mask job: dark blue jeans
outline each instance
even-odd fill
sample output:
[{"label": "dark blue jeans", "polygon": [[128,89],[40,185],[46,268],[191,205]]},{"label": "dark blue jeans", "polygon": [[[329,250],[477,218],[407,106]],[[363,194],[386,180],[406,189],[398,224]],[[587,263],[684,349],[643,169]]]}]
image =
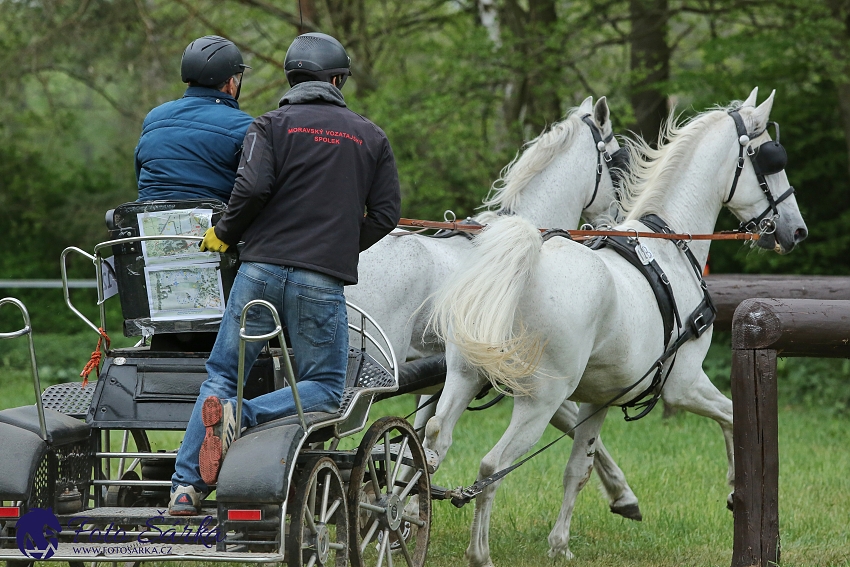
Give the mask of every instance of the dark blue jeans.
[{"label": "dark blue jeans", "polygon": [[[298,377],[298,391],[304,411],[337,411],[343,394],[348,356],[347,314],[342,280],[306,269],[246,262],[241,265],[232,287],[215,344],[206,365],[208,377],[202,386],[177,456],[172,485],[189,485],[206,494],[211,490],[201,479],[198,458],[205,431],[201,418],[201,406],[208,395],[235,401],[238,372],[239,332],[242,309],[250,300],[263,299],[274,305],[288,331],[295,358]],[[297,413],[290,388],[284,388],[243,402],[242,427],[248,427]],[[275,326],[269,310],[263,307],[251,307],[246,318],[246,332],[252,336],[270,332]],[[246,376],[266,343],[247,341],[245,351]]]}]

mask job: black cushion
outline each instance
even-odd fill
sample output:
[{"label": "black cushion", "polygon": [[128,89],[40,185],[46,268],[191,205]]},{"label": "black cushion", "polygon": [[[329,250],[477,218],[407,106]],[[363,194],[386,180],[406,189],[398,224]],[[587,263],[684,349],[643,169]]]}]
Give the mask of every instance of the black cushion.
[{"label": "black cushion", "polygon": [[47,449],[47,444],[36,434],[24,429],[4,423],[0,423],[0,500],[27,500],[36,468]]},{"label": "black cushion", "polygon": [[[52,445],[63,445],[89,439],[90,426],[84,422],[49,408],[44,408],[45,419],[48,443]],[[0,422],[18,427],[33,432],[40,437],[40,427],[37,409],[35,405],[7,409],[0,411]]]}]

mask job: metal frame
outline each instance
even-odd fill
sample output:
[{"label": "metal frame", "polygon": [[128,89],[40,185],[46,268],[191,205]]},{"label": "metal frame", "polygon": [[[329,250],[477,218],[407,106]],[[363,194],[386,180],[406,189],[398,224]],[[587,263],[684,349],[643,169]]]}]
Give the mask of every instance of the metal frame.
[{"label": "metal frame", "polygon": [[38,375],[37,364],[32,333],[31,320],[28,311],[25,306],[20,300],[10,297],[0,299],[0,307],[6,304],[11,304],[16,306],[20,311],[24,321],[24,326],[21,330],[5,333],[0,333],[0,340],[16,338],[27,334],[30,354],[30,361],[36,400],[36,405],[39,421],[41,439],[47,442],[47,434],[43,403],[41,397],[41,391],[40,380]]}]

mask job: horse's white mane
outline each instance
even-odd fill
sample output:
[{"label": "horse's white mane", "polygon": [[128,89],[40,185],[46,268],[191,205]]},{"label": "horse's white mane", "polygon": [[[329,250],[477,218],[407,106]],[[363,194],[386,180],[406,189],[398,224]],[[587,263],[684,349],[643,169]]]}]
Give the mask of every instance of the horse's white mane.
[{"label": "horse's white mane", "polygon": [[514,159],[501,170],[499,178],[492,184],[491,189],[482,206],[487,208],[516,209],[521,197],[522,192],[533,178],[551,164],[552,161],[570,145],[582,122],[579,108],[572,108],[564,119],[554,124],[534,139],[526,143]]},{"label": "horse's white mane", "polygon": [[680,123],[676,111],[671,112],[662,128],[657,149],[652,148],[640,137],[624,140],[630,156],[630,166],[622,187],[619,205],[624,220],[636,220],[646,214],[657,212],[666,192],[671,189],[671,182],[675,174],[681,171],[682,163],[689,157],[696,147],[696,139],[700,137],[707,128],[728,117],[728,110],[741,108],[741,101],[736,101],[725,107],[720,106],[700,113],[690,119]]}]

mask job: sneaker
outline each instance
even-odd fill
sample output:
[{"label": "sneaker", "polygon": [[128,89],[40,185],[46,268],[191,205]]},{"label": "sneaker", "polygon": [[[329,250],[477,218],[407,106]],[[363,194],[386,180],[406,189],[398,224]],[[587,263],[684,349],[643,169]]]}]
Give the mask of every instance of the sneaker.
[{"label": "sneaker", "polygon": [[199,464],[201,477],[207,485],[216,483],[221,465],[227,451],[235,436],[236,431],[235,408],[233,403],[214,396],[209,396],[204,400],[202,408],[202,418],[203,424],[206,428],[206,433],[199,454]]},{"label": "sneaker", "polygon": [[168,514],[171,516],[188,516],[199,515],[201,511],[201,506],[200,502],[204,495],[196,490],[191,486],[178,486],[176,490],[171,492],[170,502],[168,508]]}]

